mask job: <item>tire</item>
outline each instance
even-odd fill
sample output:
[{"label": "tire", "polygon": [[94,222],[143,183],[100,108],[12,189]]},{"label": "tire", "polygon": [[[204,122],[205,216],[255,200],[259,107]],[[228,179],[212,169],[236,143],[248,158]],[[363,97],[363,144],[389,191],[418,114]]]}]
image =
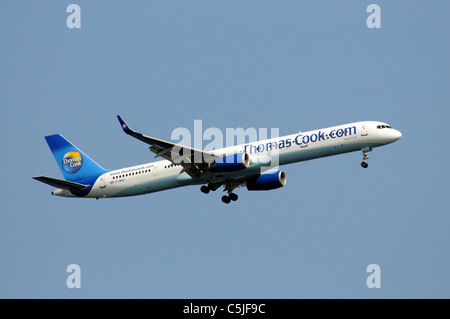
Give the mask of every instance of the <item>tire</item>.
[{"label": "tire", "polygon": [[211,191],[210,190],[207,186],[204,185],[200,187],[202,188],[200,189],[201,191],[202,192],[206,194],[207,194]]},{"label": "tire", "polygon": [[231,201],[230,197],[229,197],[225,195],[222,197],[222,201],[227,204],[229,204]]}]

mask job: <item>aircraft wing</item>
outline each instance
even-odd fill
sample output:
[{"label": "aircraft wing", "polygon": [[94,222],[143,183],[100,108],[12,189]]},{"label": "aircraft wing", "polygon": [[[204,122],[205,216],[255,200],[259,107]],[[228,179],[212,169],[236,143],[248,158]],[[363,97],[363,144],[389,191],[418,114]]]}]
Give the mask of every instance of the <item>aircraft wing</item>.
[{"label": "aircraft wing", "polygon": [[[205,159],[210,159],[212,160],[219,157],[211,153],[184,146],[178,145],[174,143],[151,137],[142,134],[134,131],[129,127],[119,115],[117,115],[119,121],[125,133],[141,141],[150,145],[149,149],[156,154],[155,157],[161,157],[172,162],[172,163],[181,165],[184,169],[179,173],[186,172],[193,178],[198,178],[208,170],[209,164]],[[193,159],[201,159],[198,163]]]},{"label": "aircraft wing", "polygon": [[63,189],[74,190],[82,190],[90,186],[91,185],[86,185],[78,183],[63,180],[42,176],[37,176],[35,177],[31,177],[34,179],[55,187]]}]

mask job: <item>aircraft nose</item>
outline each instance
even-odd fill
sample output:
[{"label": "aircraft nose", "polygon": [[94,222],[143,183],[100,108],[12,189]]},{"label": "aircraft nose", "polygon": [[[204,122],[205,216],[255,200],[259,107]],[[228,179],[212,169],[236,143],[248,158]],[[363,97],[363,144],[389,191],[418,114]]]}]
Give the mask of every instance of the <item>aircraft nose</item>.
[{"label": "aircraft nose", "polygon": [[399,131],[394,129],[392,133],[392,136],[394,140],[395,141],[399,140],[402,136],[402,133]]}]

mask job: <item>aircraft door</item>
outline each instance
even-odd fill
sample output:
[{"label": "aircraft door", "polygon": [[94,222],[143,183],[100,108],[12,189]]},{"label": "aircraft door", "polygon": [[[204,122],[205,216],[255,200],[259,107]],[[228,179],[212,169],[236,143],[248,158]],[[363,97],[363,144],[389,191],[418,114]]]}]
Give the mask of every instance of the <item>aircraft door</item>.
[{"label": "aircraft door", "polygon": [[100,188],[105,188],[106,186],[105,177],[104,173],[100,178]]},{"label": "aircraft door", "polygon": [[361,136],[367,136],[368,134],[368,130],[367,125],[366,123],[362,123],[361,126]]}]

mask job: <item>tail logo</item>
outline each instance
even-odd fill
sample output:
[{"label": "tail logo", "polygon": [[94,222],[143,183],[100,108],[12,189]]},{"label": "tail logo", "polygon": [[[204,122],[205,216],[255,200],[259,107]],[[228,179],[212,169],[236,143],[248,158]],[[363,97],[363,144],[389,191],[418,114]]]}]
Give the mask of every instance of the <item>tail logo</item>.
[{"label": "tail logo", "polygon": [[64,171],[70,174],[73,174],[77,172],[81,169],[83,162],[83,158],[80,152],[76,151],[68,151],[64,156],[62,160],[62,167]]}]

